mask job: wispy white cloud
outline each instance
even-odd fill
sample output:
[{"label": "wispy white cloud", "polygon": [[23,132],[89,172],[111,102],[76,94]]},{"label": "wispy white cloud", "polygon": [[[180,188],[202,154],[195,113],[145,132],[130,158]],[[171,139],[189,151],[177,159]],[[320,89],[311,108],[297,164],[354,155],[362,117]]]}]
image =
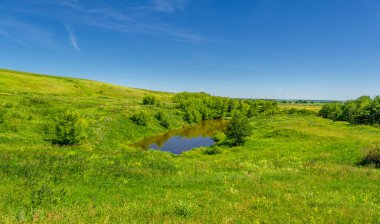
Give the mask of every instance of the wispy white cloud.
[{"label": "wispy white cloud", "polygon": [[166,12],[170,12],[174,11],[178,9],[184,9],[184,8],[186,1],[184,0],[152,0],[154,5],[154,7],[156,10]]},{"label": "wispy white cloud", "polygon": [[[5,10],[9,14],[14,13],[16,19],[20,14],[27,15],[40,16],[74,26],[85,26],[102,28],[118,32],[132,33],[142,35],[163,39],[184,42],[200,42],[205,41],[203,37],[184,28],[161,19],[155,12],[171,12],[185,8],[186,0],[147,0],[149,4],[127,5],[121,8],[116,8],[112,5],[103,1],[93,0],[90,5],[87,1],[79,0],[40,0],[38,1],[27,1],[27,5],[8,5],[0,6],[0,11]],[[21,20],[10,22],[4,28],[4,19],[0,17],[0,27],[9,33],[3,31],[0,35],[5,36],[9,39],[17,40],[17,38],[21,41],[47,45],[53,45],[59,42],[59,38],[52,35],[54,31],[45,29],[40,24],[39,28]],[[80,51],[78,41],[73,30],[66,27],[66,31],[69,36],[70,44],[75,50]],[[27,36],[21,31],[26,29]],[[143,5],[139,8],[134,7]]]},{"label": "wispy white cloud", "polygon": [[24,44],[25,46],[25,42],[24,42],[21,40],[17,38],[16,38],[10,34],[5,30],[1,28],[0,29],[0,35],[1,35],[8,39],[12,41],[20,44]]},{"label": "wispy white cloud", "polygon": [[75,9],[76,13],[70,17],[76,18],[71,22],[79,23],[86,25],[94,26],[117,31],[122,32],[136,33],[148,35],[158,38],[170,40],[181,41],[200,42],[204,40],[200,35],[190,32],[180,27],[172,26],[168,23],[160,22],[150,14],[153,8],[154,11],[171,12],[180,9],[184,9],[187,0],[152,0],[152,6],[135,8],[127,8],[132,11],[123,12],[119,9],[116,9],[107,4],[101,4],[101,8],[91,8],[80,5],[78,0],[71,0],[70,4],[66,3],[70,0],[64,0],[69,8]]},{"label": "wispy white cloud", "polygon": [[128,16],[127,16],[124,14],[115,10],[112,8],[109,8],[105,9],[90,9],[86,12],[90,14],[99,15],[101,18],[106,19],[113,19],[121,21],[124,21],[128,20]]},{"label": "wispy white cloud", "polygon": [[60,0],[59,3],[64,6],[77,10],[82,10],[82,7],[77,0]]},{"label": "wispy white cloud", "polygon": [[69,38],[70,43],[73,48],[77,51],[79,52],[82,50],[79,47],[77,39],[71,27],[66,24],[65,23],[65,27],[67,31]]},{"label": "wispy white cloud", "polygon": [[141,21],[141,19],[137,19],[125,16],[120,13],[112,12],[108,11],[106,12],[102,12],[104,16],[103,18],[99,18],[99,16],[94,16],[93,13],[86,13],[78,15],[74,22],[80,23],[82,25],[86,25],[93,26],[116,31],[123,32],[141,34],[152,36],[152,37],[170,40],[188,42],[200,42],[204,39],[199,35],[187,31],[187,30],[180,28],[171,26],[165,23]]},{"label": "wispy white cloud", "polygon": [[1,18],[0,23],[1,34],[12,40],[21,44],[25,44],[30,43],[46,47],[50,47],[53,48],[57,46],[52,34],[48,31],[40,28],[28,23],[23,22],[19,20],[12,18]]}]

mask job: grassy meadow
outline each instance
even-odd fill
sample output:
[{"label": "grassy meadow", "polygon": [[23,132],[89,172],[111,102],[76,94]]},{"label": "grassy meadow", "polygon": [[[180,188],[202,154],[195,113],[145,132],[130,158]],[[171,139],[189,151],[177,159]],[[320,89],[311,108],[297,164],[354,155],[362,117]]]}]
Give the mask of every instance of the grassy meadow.
[{"label": "grassy meadow", "polygon": [[[143,110],[151,114],[162,111],[170,115],[171,130],[188,125],[172,100],[173,94],[117,86],[88,80],[40,75],[4,70],[0,70],[0,102],[6,109],[4,122],[0,124],[0,223],[380,223],[380,170],[369,166],[364,167],[359,165],[366,150],[380,147],[380,128],[362,125],[353,125],[346,122],[336,122],[313,115],[292,114],[262,115],[250,118],[254,131],[244,146],[233,147],[217,146],[219,154],[209,155],[206,148],[198,148],[179,155],[153,150],[145,151],[132,146],[145,137],[167,132],[154,118],[148,126],[140,126],[133,123],[129,117],[136,111]],[[54,130],[55,115],[64,109],[75,109],[86,121],[87,140],[78,146],[59,146],[52,144],[51,140]],[[151,94],[161,101],[160,106],[142,105],[142,98]],[[296,106],[315,111],[319,111],[320,105],[289,105],[279,105],[287,109]]]},{"label": "grassy meadow", "polygon": [[304,109],[312,111],[317,112],[322,108],[323,104],[319,103],[312,103],[314,104],[308,103],[298,103],[291,102],[287,103],[280,103],[279,106],[280,108],[285,109],[293,109],[291,108],[300,109]]}]

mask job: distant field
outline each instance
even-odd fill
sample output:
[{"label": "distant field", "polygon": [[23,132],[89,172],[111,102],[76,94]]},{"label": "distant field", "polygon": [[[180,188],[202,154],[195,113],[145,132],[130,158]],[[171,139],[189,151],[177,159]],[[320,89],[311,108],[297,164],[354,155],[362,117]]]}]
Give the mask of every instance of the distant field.
[{"label": "distant field", "polygon": [[310,103],[305,104],[297,103],[279,103],[279,107],[281,108],[288,109],[294,108],[299,109],[305,109],[317,112],[322,108],[323,104],[319,103],[312,104]]},{"label": "distant field", "polygon": [[[148,127],[138,126],[131,121],[130,116],[135,110],[143,110],[153,115],[159,110],[169,114],[172,128],[179,128],[187,125],[171,100],[173,94],[123,87],[87,80],[33,75],[0,69],[0,103],[7,108],[6,121],[0,124],[0,223],[380,223],[380,169],[358,166],[366,150],[380,147],[380,128],[362,125],[353,125],[346,122],[335,122],[312,115],[286,114],[255,116],[250,121],[255,129],[245,145],[240,147],[220,147],[220,154],[206,155],[206,148],[200,148],[178,155],[151,150],[145,151],[130,146],[146,137],[167,132],[155,119]],[[54,129],[55,114],[64,109],[75,109],[86,119],[88,140],[80,146],[64,147],[54,146],[49,140]],[[283,108],[309,109],[317,112],[322,105],[298,104],[279,104]],[[158,107],[141,104],[143,97],[151,94],[157,96],[163,103]]]}]

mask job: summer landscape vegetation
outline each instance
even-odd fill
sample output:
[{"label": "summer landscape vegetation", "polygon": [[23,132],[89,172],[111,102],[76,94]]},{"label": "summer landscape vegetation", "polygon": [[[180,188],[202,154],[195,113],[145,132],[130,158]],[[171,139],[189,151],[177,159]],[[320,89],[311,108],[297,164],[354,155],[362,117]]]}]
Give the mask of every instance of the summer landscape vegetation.
[{"label": "summer landscape vegetation", "polygon": [[[197,93],[184,92],[178,93],[161,92],[118,86],[100,82],[73,78],[42,75],[0,69],[0,223],[242,223],[380,223],[380,97],[360,96],[355,100],[338,102],[261,100],[220,97],[201,92]],[[222,130],[215,130],[213,146],[196,148],[179,154],[138,147],[138,143],[147,138],[198,124],[205,120],[223,120],[229,124]]]}]

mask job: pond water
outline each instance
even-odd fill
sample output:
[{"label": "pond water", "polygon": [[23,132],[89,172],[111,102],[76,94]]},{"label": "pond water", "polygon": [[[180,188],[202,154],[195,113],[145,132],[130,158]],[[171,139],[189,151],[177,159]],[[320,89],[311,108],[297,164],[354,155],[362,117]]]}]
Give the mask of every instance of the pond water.
[{"label": "pond water", "polygon": [[173,130],[161,135],[147,138],[140,142],[135,145],[145,149],[153,149],[166,151],[171,152],[175,154],[179,154],[185,151],[200,147],[205,146],[205,147],[214,145],[213,135],[218,131],[222,131],[226,129],[228,121],[222,120],[208,120],[193,126],[186,127],[182,129]]}]

